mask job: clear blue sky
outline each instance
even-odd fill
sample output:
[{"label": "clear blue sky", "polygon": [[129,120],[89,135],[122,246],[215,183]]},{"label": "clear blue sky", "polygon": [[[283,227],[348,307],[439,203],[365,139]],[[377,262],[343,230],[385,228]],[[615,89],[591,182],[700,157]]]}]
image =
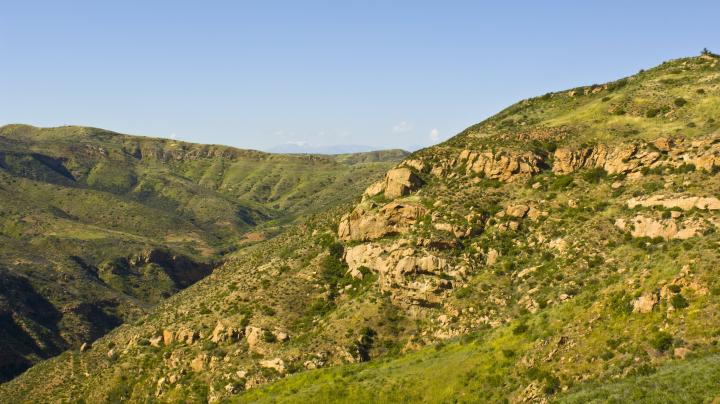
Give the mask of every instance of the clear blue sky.
[{"label": "clear blue sky", "polygon": [[407,148],[443,140],[520,99],[570,87],[613,80],[672,58],[698,54],[703,47],[720,51],[720,1],[317,1],[22,1],[0,0],[0,123],[26,123],[41,126],[72,124],[102,127],[121,132],[262,149],[287,142],[304,141],[319,145],[350,144]]}]

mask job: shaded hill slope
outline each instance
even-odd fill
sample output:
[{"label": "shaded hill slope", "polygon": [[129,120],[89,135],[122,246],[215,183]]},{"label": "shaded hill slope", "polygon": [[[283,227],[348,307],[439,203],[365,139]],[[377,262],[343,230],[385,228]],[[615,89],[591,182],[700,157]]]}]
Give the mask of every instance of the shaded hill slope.
[{"label": "shaded hill slope", "polygon": [[284,156],[218,146],[208,146],[123,135],[99,129],[79,127],[38,128],[22,125],[0,127],[0,277],[7,286],[0,291],[0,310],[5,358],[1,379],[7,379],[37,360],[93,340],[124,321],[138,316],[157,302],[207,276],[230,250],[277,234],[279,227],[309,212],[321,210],[348,199],[347,190],[360,190],[405,153],[392,151],[337,158],[317,156]]}]

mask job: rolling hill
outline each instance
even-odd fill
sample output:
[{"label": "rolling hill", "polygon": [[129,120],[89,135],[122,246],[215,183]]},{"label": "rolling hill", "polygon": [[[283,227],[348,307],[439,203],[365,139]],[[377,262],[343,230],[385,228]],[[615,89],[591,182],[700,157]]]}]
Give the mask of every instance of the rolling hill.
[{"label": "rolling hill", "polygon": [[145,312],[157,302],[207,276],[230,251],[275,235],[281,227],[305,215],[348,200],[348,190],[360,190],[374,177],[378,177],[393,162],[405,155],[401,150],[334,157],[277,155],[219,146],[209,146],[124,135],[100,129],[80,127],[40,128],[23,125],[11,125],[0,128],[0,277],[0,332],[3,336],[1,379],[8,379],[37,361],[92,341],[118,325]]}]

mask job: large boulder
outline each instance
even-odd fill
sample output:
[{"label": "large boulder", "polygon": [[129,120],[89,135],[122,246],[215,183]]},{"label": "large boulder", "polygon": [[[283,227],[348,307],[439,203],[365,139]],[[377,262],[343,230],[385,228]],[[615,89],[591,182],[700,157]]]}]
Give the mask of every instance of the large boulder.
[{"label": "large boulder", "polygon": [[348,272],[352,275],[360,272],[361,267],[365,267],[378,274],[378,280],[381,290],[392,292],[394,298],[401,304],[435,304],[440,302],[444,291],[453,286],[450,280],[466,269],[460,266],[451,265],[448,259],[431,254],[426,251],[416,249],[399,241],[391,245],[382,245],[374,243],[368,243],[350,247],[346,249],[344,258],[349,268]]},{"label": "large boulder", "polygon": [[255,348],[258,344],[262,341],[263,329],[258,327],[252,326],[247,326],[245,329],[245,337],[248,344],[251,349]]},{"label": "large boulder", "polygon": [[633,312],[638,313],[647,313],[651,312],[654,307],[660,301],[656,293],[651,293],[649,294],[645,294],[633,301]]},{"label": "large boulder", "polygon": [[239,339],[241,335],[241,331],[237,328],[227,325],[223,321],[218,321],[214,329],[210,338],[212,342],[218,343],[232,341]]},{"label": "large boulder", "polygon": [[186,327],[182,327],[177,331],[175,339],[179,342],[187,345],[191,345],[199,339],[199,333]]},{"label": "large boulder", "polygon": [[422,179],[409,169],[405,167],[393,169],[387,172],[385,186],[384,194],[386,198],[391,199],[397,198],[408,194],[412,191],[420,187],[423,183]]},{"label": "large boulder", "polygon": [[280,358],[276,358],[268,360],[261,360],[259,363],[260,366],[264,368],[274,369],[279,373],[284,374],[286,371],[286,367],[284,361]]},{"label": "large boulder", "polygon": [[[423,180],[411,170],[407,167],[400,167],[389,170],[386,174],[383,180],[373,183],[364,191],[364,198],[372,197],[384,193],[385,198],[392,199],[407,195],[424,184]],[[425,168],[420,161],[412,160],[410,164],[404,163],[407,166]]]},{"label": "large boulder", "polygon": [[406,233],[410,228],[427,210],[420,206],[412,204],[403,204],[391,202],[377,210],[376,212],[368,211],[362,206],[358,206],[353,212],[342,217],[338,227],[338,235],[340,239],[345,241],[360,240],[366,241],[380,238],[388,235]]}]

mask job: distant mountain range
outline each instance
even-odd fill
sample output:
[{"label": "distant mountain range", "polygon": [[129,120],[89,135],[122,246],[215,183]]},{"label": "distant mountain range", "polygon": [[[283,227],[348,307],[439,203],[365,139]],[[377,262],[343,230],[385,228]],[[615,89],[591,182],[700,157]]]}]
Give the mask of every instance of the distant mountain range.
[{"label": "distant mountain range", "polygon": [[[294,154],[324,154],[331,155],[353,153],[360,153],[388,149],[382,147],[363,145],[317,145],[301,142],[295,143],[287,143],[274,146],[265,150],[267,152],[271,153]],[[404,148],[405,150],[414,151],[422,148],[424,146],[412,146],[414,147]]]}]

